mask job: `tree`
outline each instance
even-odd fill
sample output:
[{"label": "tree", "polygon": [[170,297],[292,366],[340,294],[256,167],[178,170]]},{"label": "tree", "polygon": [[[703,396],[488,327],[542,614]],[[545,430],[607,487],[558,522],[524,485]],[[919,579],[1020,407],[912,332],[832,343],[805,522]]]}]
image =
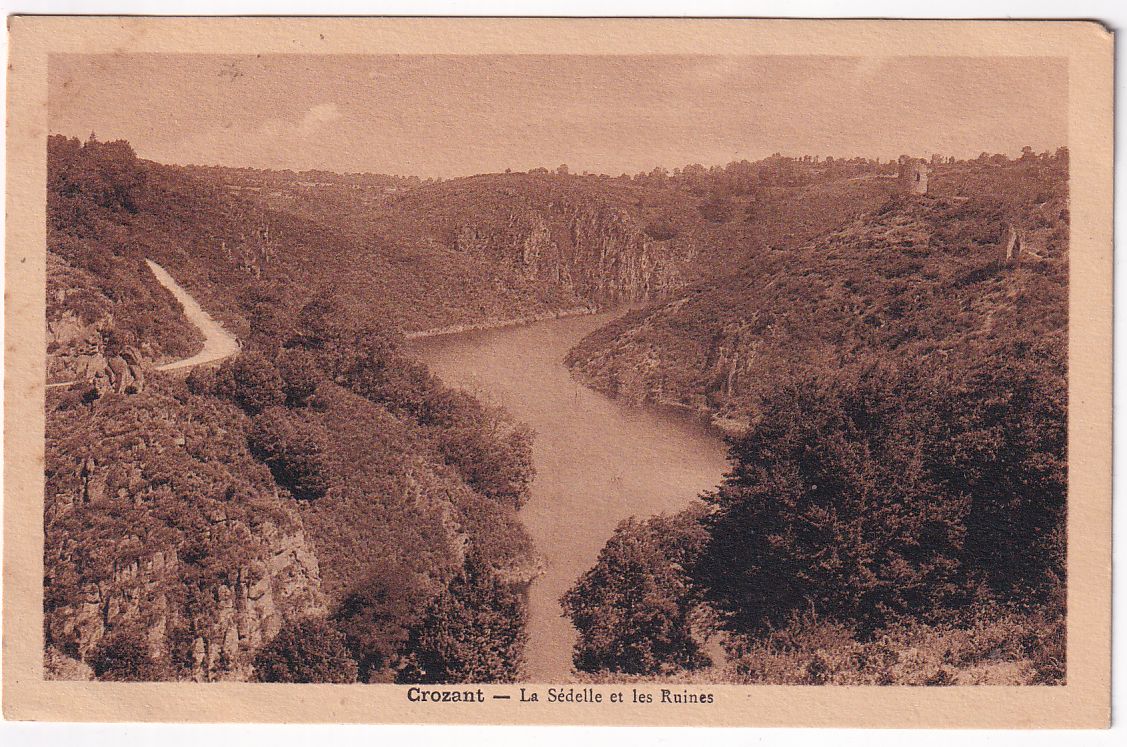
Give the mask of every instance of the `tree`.
[{"label": "tree", "polygon": [[566,164],[562,164],[556,168],[556,174],[558,175],[565,176],[569,174],[569,169]]},{"label": "tree", "polygon": [[949,492],[970,496],[963,559],[967,573],[975,580],[984,581],[991,592],[1006,601],[1028,602],[1047,599],[1064,580],[1066,561],[1067,467],[1067,393],[1064,356],[1047,341],[1035,346],[1010,345],[990,356],[947,371],[942,390],[947,394],[936,403],[946,430],[936,442],[940,452],[937,469],[944,478]]},{"label": "tree", "polygon": [[285,488],[298,500],[315,500],[323,496],[330,486],[329,472],[325,457],[329,436],[323,427],[313,419],[275,406],[265,411],[255,418],[253,427],[248,436],[248,444],[251,452],[268,466],[278,485]]},{"label": "tree", "polygon": [[930,468],[929,445],[936,442],[938,419],[921,404],[915,379],[879,366],[817,378],[799,377],[768,395],[758,419],[730,448],[734,468],[718,491],[705,497],[714,509],[705,520],[710,539],[695,572],[731,629],[751,635],[780,625],[793,613],[811,613],[857,626],[862,631],[872,631],[902,617],[924,617],[943,610],[959,594],[958,575],[969,499],[948,492]]},{"label": "tree", "polygon": [[216,375],[215,394],[234,402],[251,415],[257,414],[270,407],[283,404],[285,397],[282,379],[274,365],[260,354],[252,351],[246,351],[233,358],[223,362]]},{"label": "tree", "polygon": [[429,596],[418,575],[393,559],[359,583],[348,593],[332,616],[332,621],[345,636],[347,645],[358,666],[358,675],[362,682],[391,681],[401,664],[401,655],[410,635],[410,630],[428,604]]},{"label": "tree", "polygon": [[527,637],[525,630],[527,614],[523,599],[517,591],[501,582],[482,565],[470,559],[463,573],[455,577],[444,591],[429,606],[422,622],[412,629],[407,647],[411,654],[399,678],[400,682],[439,683],[501,683],[518,681],[522,675],[523,652]]},{"label": "tree", "polygon": [[680,669],[696,668],[710,664],[694,634],[692,620],[701,599],[694,591],[687,569],[696,561],[706,538],[699,508],[670,517],[658,516],[643,522],[629,519],[621,523],[600,554],[597,562],[560,601],[579,634],[573,656],[575,669],[585,672],[612,672],[639,675],[656,675]]},{"label": "tree", "polygon": [[277,368],[282,380],[286,405],[290,407],[305,407],[314,395],[323,375],[312,353],[300,348],[283,350],[280,354],[277,363]]},{"label": "tree", "polygon": [[515,422],[502,408],[485,406],[463,391],[441,389],[428,398],[423,413],[423,422],[434,427],[434,435],[447,462],[456,468],[468,485],[488,497],[519,508],[526,501],[535,473],[532,457],[533,430],[526,425]]},{"label": "tree", "polygon": [[259,651],[254,662],[255,679],[262,682],[301,683],[351,683],[357,680],[357,665],[346,647],[344,635],[323,619],[311,618],[287,624],[269,644]]}]

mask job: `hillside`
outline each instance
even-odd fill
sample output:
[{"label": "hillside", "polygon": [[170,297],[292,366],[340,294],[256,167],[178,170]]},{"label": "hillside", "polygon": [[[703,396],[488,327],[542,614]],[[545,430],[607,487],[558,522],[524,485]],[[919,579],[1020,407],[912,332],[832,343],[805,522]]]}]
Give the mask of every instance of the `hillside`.
[{"label": "hillside", "polygon": [[581,379],[618,396],[677,405],[709,416],[729,433],[731,467],[720,486],[680,515],[623,522],[591,568],[562,599],[579,633],[574,664],[600,682],[657,676],[674,681],[822,685],[1064,684],[1066,671],[1068,216],[1067,151],[943,164],[928,195],[898,196],[877,209],[796,248],[774,250],[733,275],[697,285],[683,298],[629,315],[587,337],[567,358]]},{"label": "hillside", "polygon": [[[975,674],[938,667],[946,681],[1060,681],[1062,670],[1068,230],[1067,152],[936,164],[928,196],[901,195],[887,163],[781,158],[614,177],[536,171],[431,182],[391,177],[166,166],[137,159],[128,144],[48,140],[48,380],[78,382],[47,394],[45,623],[48,675],[55,678],[412,682],[514,681],[522,676],[527,589],[540,563],[518,516],[534,477],[531,430],[500,409],[446,387],[402,347],[403,333],[487,325],[602,307],[641,306],[584,339],[566,358],[577,378],[619,398],[670,405],[706,415],[732,435],[731,470],[723,485],[681,516],[626,523],[563,603],[581,635],[575,664],[595,676],[689,673],[707,664],[700,631],[723,635],[733,667],[726,678],[760,682],[845,681],[857,668],[822,656],[869,657],[882,634],[902,645],[955,646]],[[203,338],[144,263],[155,260],[241,342],[239,356],[177,376],[151,370],[156,363],[197,353]],[[108,388],[99,382],[121,365],[148,375]],[[621,621],[632,614],[647,633],[623,642]],[[1010,676],[997,673],[994,644],[1005,647]],[[876,664],[864,682],[899,676]],[[982,632],[971,645],[957,643],[969,628]]]},{"label": "hillside", "polygon": [[[1004,165],[971,163],[943,168],[934,176],[931,194],[921,198],[891,198],[879,208],[793,248],[774,247],[730,275],[699,283],[675,301],[634,313],[591,335],[572,351],[567,362],[584,381],[604,391],[636,401],[653,401],[685,407],[735,423],[748,421],[765,389],[803,369],[840,366],[867,356],[899,360],[993,355],[1016,338],[1064,348],[1067,288],[1067,191],[1060,163],[1013,163]],[[1020,232],[1023,250],[1017,261],[1005,262],[1007,230]]]},{"label": "hillside", "polygon": [[[46,405],[45,622],[47,676],[62,679],[331,681],[506,681],[520,676],[524,635],[522,590],[538,572],[537,557],[516,515],[532,478],[530,432],[501,411],[445,387],[400,350],[398,329],[348,291],[317,293],[335,267],[309,256],[311,246],[344,262],[354,247],[349,240],[314,222],[264,207],[167,167],[136,160],[126,143],[87,143],[51,138],[48,151],[48,321],[56,338],[47,356],[50,377],[78,376],[72,387],[50,389]],[[158,260],[214,315],[243,339],[242,353],[217,367],[196,367],[185,377],[153,370],[153,363],[194,353],[202,338],[143,262]],[[147,374],[125,387],[101,387],[98,378],[121,359]],[[468,638],[468,628],[491,631]]]}]

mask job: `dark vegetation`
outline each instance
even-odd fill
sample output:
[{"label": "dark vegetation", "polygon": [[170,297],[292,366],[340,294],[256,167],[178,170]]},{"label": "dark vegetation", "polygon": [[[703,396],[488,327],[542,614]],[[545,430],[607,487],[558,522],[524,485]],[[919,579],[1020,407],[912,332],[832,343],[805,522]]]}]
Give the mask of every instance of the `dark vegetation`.
[{"label": "dark vegetation", "polygon": [[[934,174],[932,195],[894,198],[876,211],[792,251],[767,253],[740,274],[698,288],[683,301],[630,315],[586,339],[571,355],[570,363],[596,385],[630,396],[688,404],[732,424],[731,470],[720,487],[684,515],[623,523],[592,568],[563,600],[580,633],[575,667],[599,676],[678,675],[708,665],[702,641],[718,633],[730,660],[721,679],[787,684],[1058,684],[1064,682],[1067,459],[1067,152],[947,164]],[[1020,231],[1024,253],[1006,262],[1003,243],[1009,228]],[[638,365],[658,352],[658,366]]]}]

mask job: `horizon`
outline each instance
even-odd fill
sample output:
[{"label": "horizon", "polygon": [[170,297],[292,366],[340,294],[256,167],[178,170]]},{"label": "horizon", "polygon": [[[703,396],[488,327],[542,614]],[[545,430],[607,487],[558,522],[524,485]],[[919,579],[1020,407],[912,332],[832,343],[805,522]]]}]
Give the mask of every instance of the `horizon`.
[{"label": "horizon", "polygon": [[169,164],[447,178],[566,166],[574,173],[621,175],[694,164],[713,165],[760,160],[776,152],[847,159],[857,155],[885,162],[905,153],[926,158],[933,153],[971,160],[983,152],[1016,156],[1025,145],[1040,153],[1067,145],[1067,113],[1054,103],[1067,95],[1067,65],[1057,58],[880,58],[666,55],[624,56],[168,55],[52,55],[48,72],[48,132],[84,139],[93,130],[101,141],[127,139],[141,158]]},{"label": "horizon", "polygon": [[[163,165],[184,168],[244,169],[248,170],[278,173],[290,172],[295,174],[310,173],[327,173],[339,176],[377,176],[401,179],[418,179],[423,182],[473,178],[478,177],[511,174],[533,174],[539,169],[546,169],[549,174],[557,175],[557,166],[538,166],[523,170],[510,169],[489,171],[445,177],[381,171],[344,171],[320,168],[297,169],[286,167],[262,167],[214,163],[176,163],[146,158],[138,152],[138,158]],[[649,173],[658,168],[665,168],[670,176],[689,166],[702,166],[707,169],[725,168],[739,161],[730,161],[726,163],[686,163],[671,167],[665,164],[655,164],[632,174],[625,172],[614,174],[603,172],[569,170],[567,176],[619,179],[625,176],[630,178]],[[817,154],[793,154],[776,151],[770,155],[754,159],[741,159],[753,164],[778,156],[785,159],[796,160],[806,157],[820,158],[823,165],[829,158],[846,162],[857,158],[882,165],[895,165],[897,158],[877,158],[862,154],[847,156],[821,156]],[[975,157],[957,158],[958,163],[974,161],[983,154],[990,156],[1003,155],[1012,161],[1021,156],[1021,148],[995,152],[981,151]],[[47,137],[60,136],[86,144],[90,135],[98,135],[92,131],[85,137],[72,133],[50,132]],[[1069,146],[1063,144],[1041,150],[1034,149],[1035,154],[1052,153]],[[932,154],[918,154],[908,153],[903,155],[927,161]],[[97,142],[101,143],[112,142],[118,138],[112,140],[98,137]],[[125,141],[136,151],[134,144],[128,140],[120,139]],[[947,158],[949,154],[935,154]]]}]

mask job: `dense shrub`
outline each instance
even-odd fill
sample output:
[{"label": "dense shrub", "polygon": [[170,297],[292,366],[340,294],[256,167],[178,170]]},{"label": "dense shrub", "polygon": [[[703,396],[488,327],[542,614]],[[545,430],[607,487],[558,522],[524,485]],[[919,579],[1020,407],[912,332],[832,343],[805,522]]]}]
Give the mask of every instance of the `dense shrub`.
[{"label": "dense shrub", "polygon": [[391,562],[381,567],[354,587],[344,598],[332,616],[333,622],[343,634],[352,656],[357,661],[359,678],[365,682],[392,681],[401,663],[401,657],[413,626],[428,603],[428,593],[410,570]]},{"label": "dense shrub", "polygon": [[256,680],[263,682],[300,683],[351,683],[357,680],[357,665],[345,645],[344,636],[335,628],[324,620],[315,618],[302,620],[285,626],[274,639],[257,654],[254,664]]},{"label": "dense shrub", "polygon": [[448,463],[455,467],[470,486],[484,495],[519,509],[526,501],[535,473],[532,458],[533,431],[526,425],[516,422],[503,409],[485,405],[466,393],[454,390],[437,391],[427,400],[424,421],[431,426],[441,452]]},{"label": "dense shrub", "polygon": [[151,656],[147,642],[139,631],[130,629],[112,633],[97,646],[88,656],[88,662],[98,680],[148,682],[169,679],[171,673],[165,663],[157,661]]},{"label": "dense shrub", "polygon": [[330,486],[328,471],[325,462],[325,453],[330,436],[317,422],[282,408],[270,408],[255,418],[253,427],[248,435],[248,444],[252,453],[267,464],[278,485],[287,489],[298,500],[314,500],[323,496]]},{"label": "dense shrub", "polygon": [[270,407],[285,403],[285,393],[282,379],[274,365],[259,353],[248,351],[223,362],[216,374],[214,391],[216,395],[231,400],[242,408],[249,414],[257,414]]},{"label": "dense shrub", "polygon": [[733,472],[718,491],[706,498],[716,509],[708,516],[709,543],[698,570],[711,598],[736,630],[751,633],[775,627],[795,612],[810,611],[872,631],[905,615],[923,615],[958,603],[958,572],[968,502],[964,496],[949,493],[929,469],[929,451],[937,434],[934,419],[915,397],[915,382],[878,367],[834,380],[800,380],[781,387],[764,404],[760,419],[732,447]]},{"label": "dense shrub", "polygon": [[407,645],[410,655],[398,679],[402,682],[438,683],[498,683],[519,681],[523,673],[523,651],[527,636],[525,629],[527,618],[526,608],[518,591],[502,583],[483,566],[471,560],[466,567],[428,607],[421,623],[413,628]]},{"label": "dense shrub", "polygon": [[673,239],[679,235],[679,231],[675,224],[667,217],[661,217],[646,224],[644,231],[651,238],[657,241],[665,241]]},{"label": "dense shrub", "polygon": [[596,566],[585,574],[561,600],[562,607],[580,634],[574,653],[574,665],[578,671],[655,675],[677,670],[698,668],[710,664],[694,635],[692,617],[699,603],[686,570],[698,559],[706,537],[699,523],[699,510],[670,517],[655,517],[641,523],[632,519],[622,522],[600,553]]},{"label": "dense shrub", "polygon": [[323,375],[313,354],[301,348],[282,350],[277,362],[277,369],[282,379],[286,405],[290,407],[301,407],[307,405],[313,396]]},{"label": "dense shrub", "polygon": [[722,224],[730,220],[733,212],[731,201],[725,197],[719,196],[715,196],[700,204],[699,209],[701,214],[704,219],[714,223]]}]

